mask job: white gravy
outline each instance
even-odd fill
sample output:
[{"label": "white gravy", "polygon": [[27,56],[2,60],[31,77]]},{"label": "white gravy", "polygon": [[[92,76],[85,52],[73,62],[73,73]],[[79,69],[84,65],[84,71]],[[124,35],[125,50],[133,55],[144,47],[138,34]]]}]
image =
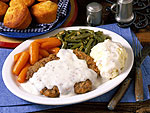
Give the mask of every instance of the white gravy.
[{"label": "white gravy", "polygon": [[36,95],[40,95],[40,89],[41,91],[44,87],[48,87],[46,88],[50,89],[55,85],[57,86],[60,92],[60,96],[65,95],[74,95],[74,84],[77,82],[84,81],[87,79],[91,80],[93,89],[95,89],[101,82],[100,83],[100,79],[97,78],[97,73],[91,69],[88,68],[85,60],[78,59],[76,55],[74,54],[72,50],[68,49],[60,49],[60,50],[57,55],[60,59],[58,60],[54,60],[47,63],[46,64],[45,66],[40,68],[37,72],[33,74],[32,78],[29,79],[26,83],[22,83],[21,86],[28,92]]}]

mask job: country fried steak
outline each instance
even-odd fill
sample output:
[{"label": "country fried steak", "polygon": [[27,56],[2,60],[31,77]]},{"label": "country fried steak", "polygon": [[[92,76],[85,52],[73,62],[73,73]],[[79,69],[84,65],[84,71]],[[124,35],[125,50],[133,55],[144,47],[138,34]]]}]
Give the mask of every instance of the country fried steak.
[{"label": "country fried steak", "polygon": [[[45,64],[49,62],[50,61],[55,60],[59,60],[59,57],[56,56],[56,54],[50,54],[49,57],[44,58],[37,62],[32,66],[29,67],[27,74],[26,80],[30,79],[33,75],[34,73],[38,71],[38,69],[45,66]],[[100,71],[99,71],[97,66],[96,65],[96,64],[93,59],[93,58],[80,51],[76,50],[73,50],[73,52],[78,58],[86,61],[88,66],[88,68],[92,69],[93,70],[97,73],[98,77],[100,75]],[[76,94],[80,94],[88,92],[92,90],[92,83],[88,78],[86,81],[82,81],[77,83],[75,83],[74,87],[74,91]],[[46,96],[49,97],[59,97],[60,93],[58,88],[59,87],[55,86],[51,89],[47,89],[46,87],[41,90],[40,92],[41,94]]]}]

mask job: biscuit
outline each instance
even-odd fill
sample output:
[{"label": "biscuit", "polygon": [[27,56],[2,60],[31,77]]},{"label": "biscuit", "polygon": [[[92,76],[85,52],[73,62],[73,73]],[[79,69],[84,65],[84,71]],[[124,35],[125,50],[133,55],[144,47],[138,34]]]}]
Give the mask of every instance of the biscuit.
[{"label": "biscuit", "polygon": [[5,14],[8,8],[8,5],[5,3],[0,1],[0,21],[2,21]]},{"label": "biscuit", "polygon": [[9,4],[11,6],[15,6],[15,5],[23,3],[28,7],[32,6],[35,1],[36,0],[11,0]]},{"label": "biscuit", "polygon": [[34,18],[35,19],[37,23],[50,23],[55,21],[56,19],[58,5],[56,3],[49,1],[44,1],[46,2],[41,2],[32,6],[31,9],[31,13]]},{"label": "biscuit", "polygon": [[0,0],[0,1],[5,2],[9,2],[9,0]]},{"label": "biscuit", "polygon": [[30,24],[32,20],[30,13],[26,5],[18,4],[12,7],[9,7],[4,17],[4,25],[9,28],[22,29],[23,29],[27,28]]}]

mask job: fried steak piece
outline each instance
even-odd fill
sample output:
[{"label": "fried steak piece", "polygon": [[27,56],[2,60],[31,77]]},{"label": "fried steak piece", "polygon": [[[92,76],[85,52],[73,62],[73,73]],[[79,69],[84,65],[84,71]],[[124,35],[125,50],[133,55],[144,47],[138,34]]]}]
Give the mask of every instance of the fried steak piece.
[{"label": "fried steak piece", "polygon": [[54,97],[52,98],[57,97],[59,97],[60,93],[59,90],[57,86],[55,86],[51,89],[47,89],[46,87],[41,90],[40,92],[41,94],[46,96],[49,97]]},{"label": "fried steak piece", "polygon": [[77,94],[82,94],[88,92],[92,90],[92,83],[88,78],[86,81],[82,81],[77,83],[75,83],[74,88],[74,92]]},{"label": "fried steak piece", "polygon": [[97,66],[96,67],[96,63],[95,63],[93,58],[87,55],[83,52],[77,50],[73,50],[73,53],[77,55],[76,56],[80,59],[85,60],[88,66],[88,68],[92,69],[93,70],[97,73],[98,77],[100,74],[100,72]]},{"label": "fried steak piece", "polygon": [[[27,74],[26,80],[27,80],[32,77],[35,72],[37,72],[40,67],[44,67],[46,63],[48,63],[50,61],[55,60],[59,60],[59,57],[56,56],[56,54],[50,54],[49,57],[44,58],[37,62],[32,66],[29,67]],[[97,73],[98,77],[100,74],[100,70],[99,72],[97,65],[96,67],[96,63],[95,63],[93,58],[80,51],[77,50],[73,50],[73,53],[77,55],[76,56],[80,59],[85,60],[87,62],[88,68],[89,68],[93,70]],[[75,83],[74,87],[74,91],[75,93],[80,94],[88,92],[92,90],[92,83],[88,78],[86,81],[82,81],[77,83]],[[41,90],[40,92],[41,94],[46,96],[49,97],[59,97],[60,93],[59,94],[59,90],[57,86],[55,86],[51,89],[47,89],[46,87]]]},{"label": "fried steak piece", "polygon": [[28,80],[32,77],[34,73],[38,71],[38,69],[45,66],[45,64],[49,62],[50,61],[54,60],[58,60],[60,58],[55,55],[57,54],[51,54],[47,57],[42,59],[37,62],[32,66],[30,66],[27,72],[26,80]]}]

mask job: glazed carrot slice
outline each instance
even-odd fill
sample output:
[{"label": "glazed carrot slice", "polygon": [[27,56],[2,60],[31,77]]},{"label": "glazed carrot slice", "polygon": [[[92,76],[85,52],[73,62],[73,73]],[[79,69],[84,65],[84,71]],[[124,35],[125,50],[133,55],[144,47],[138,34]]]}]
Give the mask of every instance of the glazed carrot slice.
[{"label": "glazed carrot slice", "polygon": [[14,57],[14,62],[17,62],[22,53],[22,52],[15,54]]},{"label": "glazed carrot slice", "polygon": [[30,65],[28,62],[23,69],[21,71],[17,79],[17,81],[21,83],[25,82],[28,69]]},{"label": "glazed carrot slice", "polygon": [[53,40],[53,38],[55,39],[57,37],[50,37],[49,38],[37,39],[34,41],[40,43],[41,45],[41,43]]},{"label": "glazed carrot slice", "polygon": [[54,54],[55,52],[55,54],[59,52],[60,48],[56,47],[54,48],[52,48],[48,50],[50,54]]},{"label": "glazed carrot slice", "polygon": [[[15,54],[14,57],[14,62],[17,62],[22,53],[22,52]],[[29,51],[27,50],[26,50],[27,52]]]},{"label": "glazed carrot slice", "polygon": [[57,47],[61,45],[61,41],[59,39],[55,38],[49,38],[52,40],[45,42],[41,43],[41,48],[45,49]]},{"label": "glazed carrot slice", "polygon": [[22,52],[22,54],[20,56],[13,69],[13,74],[18,75],[19,75],[20,72],[25,65],[28,61],[29,57],[29,52],[25,51],[26,52]]},{"label": "glazed carrot slice", "polygon": [[39,53],[42,57],[48,57],[49,56],[49,52],[47,50],[43,49],[40,48]]},{"label": "glazed carrot slice", "polygon": [[32,65],[38,61],[39,57],[39,48],[40,44],[34,41],[34,42],[31,43],[29,47],[30,60],[30,64],[32,64]]},{"label": "glazed carrot slice", "polygon": [[42,55],[39,55],[39,59],[37,60],[41,60],[43,58]]}]

